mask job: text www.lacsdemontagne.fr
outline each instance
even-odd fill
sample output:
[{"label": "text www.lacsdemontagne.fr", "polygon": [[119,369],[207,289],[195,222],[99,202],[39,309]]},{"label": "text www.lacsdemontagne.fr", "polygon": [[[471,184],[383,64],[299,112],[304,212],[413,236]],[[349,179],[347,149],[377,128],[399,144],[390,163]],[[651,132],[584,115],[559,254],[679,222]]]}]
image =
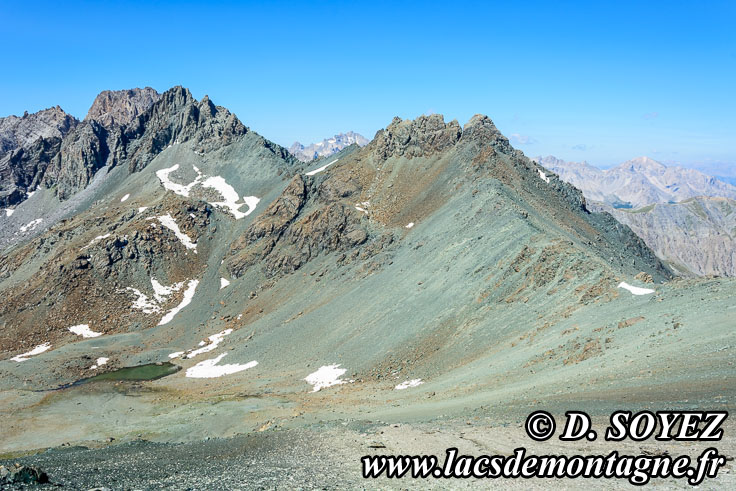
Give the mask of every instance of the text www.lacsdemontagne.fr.
[{"label": "text www.lacsdemontagne.fr", "polygon": [[438,457],[429,455],[405,456],[370,455],[362,457],[363,478],[376,478],[384,476],[390,478],[576,478],[611,479],[624,479],[635,485],[644,485],[654,478],[665,478],[686,479],[690,485],[699,485],[706,477],[714,478],[725,461],[715,448],[707,448],[693,462],[689,456],[651,455],[620,455],[615,450],[607,455],[540,455],[527,455],[525,448],[517,448],[513,455],[458,456],[458,448],[451,448],[446,451],[445,461],[440,466]]}]

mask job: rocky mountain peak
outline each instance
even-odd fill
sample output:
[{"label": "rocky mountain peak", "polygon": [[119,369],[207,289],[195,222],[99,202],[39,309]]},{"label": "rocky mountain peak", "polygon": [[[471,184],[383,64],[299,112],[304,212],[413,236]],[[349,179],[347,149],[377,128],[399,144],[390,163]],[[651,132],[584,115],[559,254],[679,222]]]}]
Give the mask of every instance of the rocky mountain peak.
[{"label": "rocky mountain peak", "polygon": [[378,131],[374,139],[368,146],[378,159],[384,160],[393,156],[404,156],[408,158],[427,156],[453,146],[459,141],[462,135],[462,130],[456,119],[446,124],[444,118],[441,114],[423,115],[413,120],[403,120],[396,116],[385,129]]},{"label": "rocky mountain peak", "polygon": [[664,172],[667,167],[659,162],[645,156],[641,156],[623,163],[619,166],[623,169],[626,169],[634,171],[639,171],[646,170],[654,172]]},{"label": "rocky mountain peak", "polygon": [[503,151],[508,152],[513,151],[507,138],[499,131],[493,122],[488,116],[481,114],[476,114],[463,126],[463,140],[468,141],[474,141],[483,144],[490,144],[498,147],[502,147]]},{"label": "rocky mountain peak", "polygon": [[26,112],[20,117],[11,115],[0,119],[0,155],[19,148],[26,148],[32,145],[40,138],[61,138],[75,128],[79,122],[76,118],[64,112],[59,105],[33,113]]},{"label": "rocky mountain peak", "polygon": [[138,88],[126,90],[119,90],[115,91],[107,90],[100,93],[96,98],[89,110],[85,119],[86,121],[94,120],[106,127],[110,128],[116,125],[123,126],[129,123],[136,117],[149,109],[162,96],[157,91],[150,87],[146,87],[142,89]]}]

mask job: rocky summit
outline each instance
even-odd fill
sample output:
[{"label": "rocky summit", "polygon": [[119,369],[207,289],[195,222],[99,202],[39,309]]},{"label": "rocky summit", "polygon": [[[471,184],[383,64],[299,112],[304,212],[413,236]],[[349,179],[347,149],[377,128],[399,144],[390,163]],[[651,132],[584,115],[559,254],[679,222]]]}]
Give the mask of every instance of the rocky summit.
[{"label": "rocky summit", "polygon": [[[523,420],[532,409],[583,409],[598,419],[619,408],[690,407],[729,408],[736,388],[732,363],[734,280],[727,278],[678,278],[628,226],[589,205],[581,191],[515,149],[487,116],[476,115],[463,125],[435,114],[410,120],[395,118],[365,146],[351,145],[307,164],[245,126],[235,115],[206,98],[197,101],[186,88],[175,87],[159,95],[147,89],[100,94],[84,121],[15,145],[25,153],[6,165],[13,176],[34,168],[34,177],[0,217],[0,414],[4,422],[0,456],[44,469],[52,483],[77,487],[270,487],[283,482],[285,467],[305,487],[361,487],[359,456],[374,452],[413,455],[455,446],[468,453],[493,442],[496,452],[511,454],[524,436]],[[606,453],[603,441],[579,443],[590,453]]]}]

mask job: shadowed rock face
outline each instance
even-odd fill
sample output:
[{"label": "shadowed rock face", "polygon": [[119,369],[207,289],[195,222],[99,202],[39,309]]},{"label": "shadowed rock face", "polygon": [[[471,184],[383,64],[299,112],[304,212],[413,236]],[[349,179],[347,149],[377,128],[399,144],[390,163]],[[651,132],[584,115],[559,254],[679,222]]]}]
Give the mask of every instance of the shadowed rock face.
[{"label": "shadowed rock face", "polygon": [[27,193],[37,188],[41,183],[46,170],[53,159],[60,152],[60,143],[63,138],[77,127],[80,122],[57,106],[31,114],[26,113],[22,117],[12,116],[0,118],[0,207],[7,207],[15,205],[25,199]]},{"label": "shadowed rock face", "polygon": [[142,114],[125,127],[114,145],[119,148],[114,159],[114,165],[126,160],[131,172],[141,170],[160,152],[170,145],[193,141],[197,144],[197,151],[204,152],[219,148],[246,134],[247,129],[236,116],[223,107],[215,106],[206,95],[200,102],[194,99],[188,89],[176,87],[165,92],[157,102],[153,104],[149,110]]}]

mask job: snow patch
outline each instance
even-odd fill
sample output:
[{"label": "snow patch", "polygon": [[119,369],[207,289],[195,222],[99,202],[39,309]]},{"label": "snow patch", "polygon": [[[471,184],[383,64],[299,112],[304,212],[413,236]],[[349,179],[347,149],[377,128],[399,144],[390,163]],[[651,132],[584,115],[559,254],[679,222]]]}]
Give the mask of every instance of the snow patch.
[{"label": "snow patch", "polygon": [[227,353],[223,353],[215,358],[203,361],[187,369],[185,376],[191,378],[215,378],[243,371],[258,365],[258,361],[252,361],[245,364],[237,364],[217,365],[221,359],[227,355]]},{"label": "snow patch", "polygon": [[199,282],[198,280],[190,280],[188,284],[187,288],[184,292],[184,297],[181,303],[175,307],[170,310],[161,320],[158,325],[162,325],[166,324],[172,320],[176,314],[188,305],[191,301],[194,295],[196,289]]},{"label": "snow patch", "polygon": [[111,236],[111,232],[106,234],[98,236],[93,239],[84,247],[80,250],[85,250],[93,245],[97,242]]},{"label": "snow patch", "polygon": [[368,214],[368,213],[365,209],[361,207],[356,205],[355,208],[357,210],[366,214]]},{"label": "snow patch", "polygon": [[227,329],[213,335],[208,338],[210,342],[209,344],[203,341],[199,343],[199,346],[204,346],[200,348],[195,350],[191,350],[185,354],[182,358],[185,359],[189,359],[193,358],[198,355],[215,350],[218,346],[224,339],[224,337],[232,333],[234,331],[231,329]]},{"label": "snow patch", "polygon": [[399,384],[395,387],[395,390],[404,390],[404,389],[416,387],[424,383],[421,379],[411,379],[413,380],[408,380]]},{"label": "snow patch", "polygon": [[230,281],[225,278],[221,278],[220,281],[220,289],[222,289],[226,287],[230,284]]},{"label": "snow patch", "polygon": [[161,310],[159,306],[146,295],[139,290],[130,286],[125,289],[134,293],[137,297],[132,306],[132,308],[140,310],[147,314],[157,313]]},{"label": "snow patch", "polygon": [[[205,177],[196,166],[192,166],[197,175],[196,179],[187,185],[181,185],[170,180],[169,175],[179,169],[179,165],[175,164],[174,166],[157,171],[156,174],[164,188],[182,196],[188,197],[195,186],[199,185],[202,187],[215,189],[222,197],[224,201],[208,202],[217,207],[227,208],[233,215],[237,219],[243,218],[253,212],[260,200],[261,199],[254,196],[246,196],[242,197],[242,202],[238,203],[241,199],[236,190],[229,184],[221,176]],[[243,213],[240,209],[245,204],[249,209]]]},{"label": "snow patch", "polygon": [[539,177],[547,183],[550,183],[550,178],[545,175],[547,174],[540,169],[537,169],[539,174]]},{"label": "snow patch", "polygon": [[146,206],[142,207],[139,207],[138,209],[138,213],[142,213],[148,209],[148,207]]},{"label": "snow patch", "polygon": [[[227,208],[233,215],[237,219],[243,218],[253,212],[260,199],[253,196],[243,196],[243,203],[238,204],[240,197],[233,187],[226,182],[221,176],[214,176],[206,179],[202,184],[203,187],[212,188],[220,193],[224,201],[218,202],[209,202],[214,206]],[[239,210],[244,204],[249,208],[245,213]]]},{"label": "snow patch", "polygon": [[121,198],[120,202],[125,202],[130,196],[130,194],[126,194]]},{"label": "snow patch", "polygon": [[151,282],[154,293],[154,298],[150,300],[148,296],[137,289],[132,287],[127,287],[125,291],[132,291],[137,297],[132,306],[132,308],[140,310],[147,314],[158,313],[161,311],[159,304],[163,303],[171,294],[180,290],[183,286],[184,282],[175,283],[168,287],[161,285],[155,278],[151,278]]},{"label": "snow patch", "polygon": [[175,164],[174,166],[157,171],[156,174],[164,188],[187,198],[193,187],[199,184],[203,176],[197,167],[193,165],[193,168],[197,174],[197,176],[194,181],[186,185],[177,184],[170,180],[169,175],[179,169],[179,164]]},{"label": "snow patch", "polygon": [[338,379],[348,371],[343,368],[339,368],[341,364],[334,364],[332,365],[324,366],[320,367],[317,371],[307,376],[304,380],[308,383],[313,386],[312,392],[316,392],[324,388],[325,388],[346,383],[352,383],[353,379],[348,381]]},{"label": "snow patch", "polygon": [[[325,170],[326,169],[331,165],[338,161],[340,159],[336,159],[331,162],[319,168],[312,171],[306,173],[305,175],[308,176],[312,176]],[[317,145],[321,145],[323,143],[321,143]]]},{"label": "snow patch", "polygon": [[21,362],[25,361],[29,359],[29,357],[37,355],[43,353],[51,348],[51,344],[47,342],[41,345],[39,345],[32,349],[32,350],[12,358],[12,360],[17,362]]},{"label": "snow patch", "polygon": [[168,214],[161,216],[157,217],[160,223],[174,232],[175,235],[182,243],[187,249],[192,249],[196,255],[197,252],[196,250],[197,244],[192,242],[190,238],[180,230],[179,226],[170,214]]},{"label": "snow patch", "polygon": [[651,289],[632,286],[625,282],[621,282],[618,286],[618,288],[622,288],[628,290],[634,295],[643,295],[655,293],[655,290]]},{"label": "snow patch", "polygon": [[184,354],[184,351],[178,351],[180,352],[175,352],[168,355],[168,356],[170,359],[174,359],[179,357]]},{"label": "snow patch", "polygon": [[413,227],[414,226],[414,222],[412,222],[408,223],[405,227],[405,228],[409,229]]},{"label": "snow patch", "polygon": [[13,209],[6,208],[5,211],[7,217],[11,217],[15,210]]},{"label": "snow patch", "polygon": [[25,225],[20,227],[20,231],[24,233],[31,230],[35,229],[42,221],[41,217],[32,221]]},{"label": "snow patch", "polygon": [[175,283],[168,287],[161,284],[156,280],[152,276],[151,281],[152,287],[154,291],[154,297],[157,302],[161,303],[175,292],[179,291],[182,287],[184,283],[183,281],[181,282]]},{"label": "snow patch", "polygon": [[106,365],[109,360],[109,358],[105,357],[99,357],[98,359],[97,357],[95,364],[90,367],[91,371],[92,370],[96,369],[104,365]]},{"label": "snow patch", "polygon": [[96,332],[90,329],[89,325],[85,324],[75,325],[76,326],[69,327],[69,331],[84,338],[92,338],[100,336],[103,333]]}]

